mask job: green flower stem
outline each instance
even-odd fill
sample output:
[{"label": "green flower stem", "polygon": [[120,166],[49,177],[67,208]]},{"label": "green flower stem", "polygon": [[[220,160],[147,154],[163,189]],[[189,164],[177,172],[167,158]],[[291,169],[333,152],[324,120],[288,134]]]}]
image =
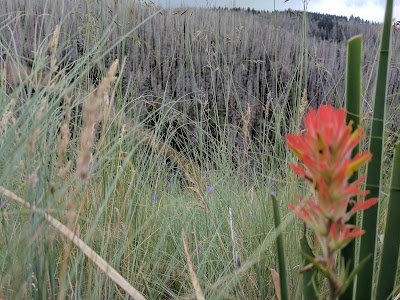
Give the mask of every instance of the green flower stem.
[{"label": "green flower stem", "polygon": [[[387,89],[387,79],[389,59],[389,51],[391,43],[392,13],[393,9],[393,0],[387,0],[381,45],[377,73],[377,79],[374,103],[374,109],[372,126],[370,138],[370,147],[369,149],[373,156],[372,160],[368,166],[366,189],[370,191],[369,197],[379,197],[381,181],[382,150],[383,142],[385,117]],[[359,261],[363,260],[367,256],[372,253],[375,255],[376,238],[378,211],[378,204],[363,212],[362,226],[366,232],[361,239]],[[372,291],[375,259],[370,259],[358,275],[357,283],[356,298],[360,300],[371,299],[372,295]]]},{"label": "green flower stem", "polygon": [[[305,272],[304,271],[302,281],[303,279],[303,299],[313,300],[317,300],[318,299],[318,295],[317,295],[312,282],[313,278],[313,270],[309,270]],[[314,256],[311,248],[308,242],[307,237],[307,232],[306,225],[304,225],[304,233],[300,241],[302,253],[306,256],[303,260],[303,267],[306,267],[309,263],[309,259],[308,261],[307,256],[309,257],[313,257]]]},{"label": "green flower stem", "polygon": [[400,224],[400,217],[399,219],[400,211],[400,141],[398,141],[396,145],[393,163],[393,167],[388,207],[382,254],[379,271],[376,298],[374,299],[381,300],[388,299],[393,292],[398,262],[400,243],[400,236],[399,232]]},{"label": "green flower stem", "polygon": [[[345,101],[347,114],[346,123],[353,122],[353,131],[360,125],[360,113],[361,91],[361,73],[362,51],[362,35],[357,35],[348,40],[347,45],[347,54],[346,77],[346,99]],[[355,240],[352,240],[342,251],[342,257],[346,266],[351,270],[354,269],[355,255]],[[341,299],[351,299],[353,294],[353,285],[351,284],[340,298]],[[356,181],[359,175],[357,170],[350,179],[350,182]],[[354,214],[348,222],[350,224],[356,224],[356,217]],[[358,144],[354,149],[352,155],[353,156],[361,150]]]},{"label": "green flower stem", "polygon": [[[288,291],[288,280],[286,267],[284,247],[283,242],[282,235],[283,234],[279,233],[276,238],[278,259],[281,294],[281,300],[289,300]],[[275,196],[272,193],[271,195],[273,206],[273,212],[275,225],[275,229],[278,229],[281,223],[281,219],[278,202]]]},{"label": "green flower stem", "polygon": [[330,290],[330,300],[336,300],[338,296],[338,292],[340,291],[340,283],[338,282],[337,273],[335,265],[336,261],[336,254],[331,251],[329,251],[328,256],[328,261],[333,262],[334,262],[330,267],[328,279]]}]

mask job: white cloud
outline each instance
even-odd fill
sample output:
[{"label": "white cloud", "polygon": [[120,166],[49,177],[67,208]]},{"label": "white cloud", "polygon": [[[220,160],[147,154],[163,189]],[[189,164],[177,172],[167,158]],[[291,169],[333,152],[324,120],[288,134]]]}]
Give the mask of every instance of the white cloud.
[{"label": "white cloud", "polygon": [[317,11],[322,13],[326,13],[338,15],[343,15],[349,17],[352,15],[361,17],[363,19],[373,21],[381,22],[383,21],[385,5],[379,2],[381,1],[371,0],[335,0],[333,5],[332,0],[323,0],[315,1],[311,0],[309,3],[308,8],[311,11]]},{"label": "white cloud", "polygon": [[285,10],[290,8],[294,10],[298,10],[303,9],[304,5],[302,0],[289,0],[285,2],[283,1],[285,0],[275,0],[275,6],[274,4],[274,0],[236,0],[236,4],[239,6],[244,7],[254,7],[255,9],[266,10],[272,11],[274,8],[278,10]]},{"label": "white cloud", "polygon": [[397,1],[394,5],[393,13],[393,17],[398,21],[400,20],[400,2]]},{"label": "white cloud", "polygon": [[[316,12],[339,15],[350,17],[352,15],[367,20],[379,22],[383,22],[386,0],[306,0],[308,4],[306,9],[309,11]],[[155,1],[161,4],[168,4],[174,6],[184,4],[193,6],[223,6],[232,7],[234,2],[237,7],[252,8],[262,10],[267,10],[272,11],[274,7],[274,0],[157,0]],[[292,9],[297,10],[303,10],[303,0],[289,0],[285,2],[282,0],[275,0],[275,8],[278,10]],[[400,20],[400,0],[395,0],[393,15],[396,20]]]}]

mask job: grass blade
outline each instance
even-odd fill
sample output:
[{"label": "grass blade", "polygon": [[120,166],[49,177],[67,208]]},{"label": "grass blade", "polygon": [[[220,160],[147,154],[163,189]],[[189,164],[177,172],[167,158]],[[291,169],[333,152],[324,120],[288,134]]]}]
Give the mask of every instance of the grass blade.
[{"label": "grass blade", "polygon": [[[317,296],[316,291],[312,282],[313,278],[313,270],[309,270],[305,272],[304,272],[302,276],[303,284],[303,299],[316,300],[318,299],[318,294]],[[304,233],[300,241],[302,252],[306,255],[303,259],[303,268],[310,263],[306,257],[313,257],[314,255],[310,246],[307,239],[307,230],[305,225],[304,232]]]},{"label": "grass blade", "polygon": [[[355,277],[364,266],[367,262],[369,260],[372,258],[372,255],[370,255],[366,257],[360,262],[355,267],[351,272],[347,278],[346,283],[342,286],[340,292],[339,290],[339,294],[341,294],[343,290],[345,292],[349,287],[353,281]],[[351,294],[349,298],[346,299],[352,299],[352,295]],[[343,294],[340,296],[343,296],[344,292]]]},{"label": "grass blade", "polygon": [[[369,197],[379,197],[381,181],[381,175],[382,155],[386,105],[388,64],[389,64],[389,51],[391,44],[392,14],[393,8],[393,0],[387,0],[380,52],[378,64],[377,77],[374,104],[374,109],[369,150],[374,157],[368,166],[366,185],[366,189],[370,191]],[[374,254],[374,258],[368,261],[365,266],[360,272],[357,280],[356,299],[370,299],[372,295],[372,291],[374,271],[375,254],[377,223],[379,203],[364,212],[362,221],[363,228],[366,232],[361,239],[359,261],[361,261],[370,254]]]},{"label": "grass blade", "polygon": [[[282,235],[283,234],[279,233],[276,238],[279,269],[281,297],[282,300],[289,300],[288,293],[288,281],[285,258],[286,260],[283,243]],[[278,229],[281,223],[281,219],[278,202],[275,196],[271,194],[272,201],[273,205],[273,210],[275,226],[275,229]]]},{"label": "grass blade", "polygon": [[[345,99],[347,115],[346,122],[353,121],[353,131],[359,126],[360,122],[361,83],[361,72],[362,50],[362,35],[358,35],[348,40],[347,47],[346,83],[346,101]],[[346,265],[350,270],[354,270],[355,254],[355,240],[353,239],[342,251],[342,256]],[[343,295],[341,295],[340,299],[351,299],[353,294],[353,285],[350,285]],[[351,182],[355,181],[358,177],[358,172],[355,172],[350,179]],[[356,215],[353,215],[348,223],[352,224],[356,224]],[[353,156],[361,151],[358,144],[353,151]]]},{"label": "grass blade", "polygon": [[[71,230],[49,214],[44,212],[44,218],[60,233],[72,242],[95,264],[111,279],[117,284],[128,294],[134,299],[139,300],[145,300],[146,298],[142,296],[140,292],[130,285],[128,281],[124,278],[110,265],[100,256],[82,240]],[[37,209],[26,201],[8,190],[0,186],[0,193],[6,197],[14,200],[35,212]]]},{"label": "grass blade", "polygon": [[184,230],[185,229],[182,229],[181,234],[182,239],[184,248],[185,255],[186,257],[190,275],[193,286],[195,290],[196,299],[199,300],[203,300],[205,299],[198,279],[196,273],[195,273],[192,261],[186,236]]},{"label": "grass blade", "polygon": [[398,141],[395,150],[392,173],[389,200],[383,246],[378,279],[376,299],[387,299],[392,295],[395,281],[398,262],[400,243],[400,236],[398,230],[400,227],[400,221],[399,217],[400,211],[400,141]]},{"label": "grass blade", "polygon": [[275,293],[278,300],[281,300],[280,282],[279,274],[273,269],[271,268],[270,270],[272,277],[275,290]]}]

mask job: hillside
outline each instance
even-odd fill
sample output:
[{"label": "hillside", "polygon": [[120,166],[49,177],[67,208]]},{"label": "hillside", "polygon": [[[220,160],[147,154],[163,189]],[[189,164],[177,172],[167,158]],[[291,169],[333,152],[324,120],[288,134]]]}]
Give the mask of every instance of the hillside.
[{"label": "hillside", "polygon": [[[263,129],[265,118],[277,124],[276,119],[280,118],[281,128],[270,128],[271,134],[284,136],[288,120],[294,117],[304,89],[307,90],[308,103],[313,106],[328,102],[343,105],[346,39],[357,34],[363,34],[363,98],[365,102],[365,115],[369,113],[374,87],[373,81],[381,26],[360,19],[290,11],[273,13],[250,10],[207,9],[193,8],[182,10],[162,10],[158,7],[135,3],[106,1],[101,4],[93,2],[78,3],[73,1],[54,1],[52,5],[45,6],[43,1],[7,1],[2,21],[14,19],[9,27],[3,27],[0,32],[3,57],[11,52],[33,65],[37,53],[45,57],[47,53],[40,53],[40,46],[51,34],[57,24],[61,24],[60,44],[62,50],[59,54],[60,67],[67,65],[76,65],[81,57],[88,57],[94,66],[88,75],[94,83],[115,58],[126,58],[121,87],[121,92],[130,104],[125,108],[143,119],[155,112],[154,119],[150,124],[163,121],[167,125],[178,129],[182,138],[196,141],[198,137],[192,122],[200,122],[202,118],[209,118],[217,126],[223,126],[226,133],[236,140],[239,148],[242,140],[239,136],[244,112],[249,103],[251,110],[249,126],[256,147],[259,142],[256,138]],[[394,110],[399,102],[398,89],[399,68],[398,45],[398,35],[393,38],[394,53],[389,78],[389,95]],[[199,117],[199,111],[209,112],[207,116]],[[278,116],[274,113],[277,107],[282,114]],[[100,35],[106,29],[107,36]],[[57,5],[63,9],[54,10]]]}]

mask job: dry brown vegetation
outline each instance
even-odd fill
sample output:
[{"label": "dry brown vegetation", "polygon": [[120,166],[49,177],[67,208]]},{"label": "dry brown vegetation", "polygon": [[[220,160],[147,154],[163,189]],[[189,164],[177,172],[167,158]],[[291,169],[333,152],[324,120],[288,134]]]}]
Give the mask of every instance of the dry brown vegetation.
[{"label": "dry brown vegetation", "polygon": [[[57,54],[60,67],[83,66],[89,62],[79,59],[89,57],[92,68],[85,75],[96,83],[114,59],[126,57],[126,67],[122,73],[121,87],[125,100],[141,98],[127,107],[143,118],[156,111],[155,120],[165,122],[164,131],[171,126],[180,128],[180,136],[176,137],[177,145],[182,137],[195,141],[198,135],[193,126],[188,126],[189,120],[198,120],[198,111],[209,111],[207,116],[217,126],[223,126],[225,133],[243,148],[241,130],[243,117],[248,102],[252,112],[249,123],[249,132],[255,146],[260,143],[257,137],[265,130],[263,121],[267,113],[271,123],[278,119],[271,106],[268,112],[263,110],[270,99],[285,113],[282,126],[295,116],[303,90],[299,84],[303,83],[307,88],[309,104],[313,106],[326,102],[344,103],[345,39],[361,32],[364,36],[363,96],[367,112],[373,93],[373,82],[380,25],[367,23],[357,18],[350,20],[340,17],[311,14],[307,20],[307,38],[304,39],[304,15],[300,12],[279,12],[275,21],[275,14],[241,10],[212,9],[162,10],[157,6],[123,1],[84,2],[55,0],[47,6],[41,1],[4,1],[2,11],[10,13],[3,16],[2,22],[11,21],[10,26],[2,29],[0,33],[3,57],[13,53],[30,65],[35,65],[35,55],[48,56],[40,46],[51,34],[58,23],[61,27],[60,38],[61,51]],[[392,110],[396,108],[399,101],[397,93],[400,71],[398,59],[395,55],[389,75],[389,93],[393,98]],[[397,35],[393,40],[395,50],[398,44]],[[16,81],[16,74],[12,74],[9,81]],[[107,37],[102,36],[103,29],[109,32]],[[271,133],[281,129],[270,127]]]}]

